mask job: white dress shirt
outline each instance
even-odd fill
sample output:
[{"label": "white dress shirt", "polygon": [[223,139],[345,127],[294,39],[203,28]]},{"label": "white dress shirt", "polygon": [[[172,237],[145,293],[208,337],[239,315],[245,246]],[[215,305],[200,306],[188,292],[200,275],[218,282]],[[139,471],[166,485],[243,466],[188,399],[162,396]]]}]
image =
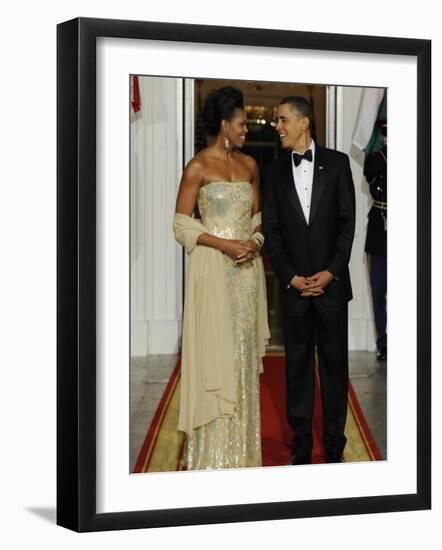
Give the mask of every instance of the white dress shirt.
[{"label": "white dress shirt", "polygon": [[[315,144],[312,139],[309,149],[312,149],[312,162],[302,159],[299,165],[295,166],[292,153],[292,168],[296,191],[298,195],[305,218],[307,223],[309,223],[309,219],[311,206],[311,200],[314,170],[315,148]],[[293,153],[298,153],[297,151],[293,151]]]},{"label": "white dress shirt", "polygon": [[[306,221],[309,223],[309,219],[311,207],[311,200],[313,181],[315,153],[315,144],[313,138],[309,147],[312,151],[312,162],[302,159],[299,165],[296,167],[293,159],[293,155],[292,153],[292,167],[295,186]],[[337,282],[340,279],[332,273],[333,277]],[[286,288],[290,290],[291,286],[290,281]],[[302,154],[295,150],[294,149],[294,153]]]}]

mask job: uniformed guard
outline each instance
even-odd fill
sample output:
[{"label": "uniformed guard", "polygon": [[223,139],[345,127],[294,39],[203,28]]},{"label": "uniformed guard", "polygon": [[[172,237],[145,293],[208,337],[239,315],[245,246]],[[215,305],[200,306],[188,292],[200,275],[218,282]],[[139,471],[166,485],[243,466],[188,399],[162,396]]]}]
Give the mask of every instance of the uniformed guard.
[{"label": "uniformed guard", "polygon": [[364,175],[368,183],[373,203],[368,215],[368,223],[365,248],[369,261],[368,261],[377,339],[377,361],[386,361],[387,355],[387,345],[386,322],[387,317],[386,308],[387,278],[387,123],[386,119],[381,119],[376,122],[382,136],[383,145],[380,150],[366,155],[364,163]]}]

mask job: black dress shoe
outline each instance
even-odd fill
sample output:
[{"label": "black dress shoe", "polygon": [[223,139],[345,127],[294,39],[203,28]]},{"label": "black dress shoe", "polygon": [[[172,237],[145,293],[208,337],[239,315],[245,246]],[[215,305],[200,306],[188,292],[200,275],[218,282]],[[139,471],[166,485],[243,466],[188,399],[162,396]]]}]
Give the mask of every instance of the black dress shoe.
[{"label": "black dress shoe", "polygon": [[311,464],[311,455],[303,456],[293,454],[290,458],[288,465],[298,465]]},{"label": "black dress shoe", "polygon": [[387,359],[387,351],[386,349],[384,350],[379,350],[377,353],[377,354],[376,358],[378,362],[385,362]]},{"label": "black dress shoe", "polygon": [[325,462],[328,463],[339,463],[344,462],[343,456],[341,455],[326,455],[325,458]]}]

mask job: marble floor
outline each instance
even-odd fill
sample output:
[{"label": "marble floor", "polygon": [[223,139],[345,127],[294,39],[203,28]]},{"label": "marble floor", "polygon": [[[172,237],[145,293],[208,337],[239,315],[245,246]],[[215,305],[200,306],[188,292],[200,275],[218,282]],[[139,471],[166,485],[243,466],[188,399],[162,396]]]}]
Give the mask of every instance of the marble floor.
[{"label": "marble floor", "polygon": [[[132,470],[152,419],[165,388],[176,363],[176,355],[153,355],[142,358],[133,358],[131,365],[131,375],[130,398],[131,407],[130,444],[130,462]],[[376,363],[375,354],[370,352],[349,352],[349,360],[350,378],[361,407],[374,438],[383,457],[387,458],[386,393],[387,371],[385,363]]]}]

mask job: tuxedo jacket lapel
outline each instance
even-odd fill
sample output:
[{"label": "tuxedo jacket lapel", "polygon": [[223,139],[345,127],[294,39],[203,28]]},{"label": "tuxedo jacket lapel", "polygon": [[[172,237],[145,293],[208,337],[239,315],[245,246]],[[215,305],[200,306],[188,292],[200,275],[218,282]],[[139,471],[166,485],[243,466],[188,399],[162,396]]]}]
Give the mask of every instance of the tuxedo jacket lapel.
[{"label": "tuxedo jacket lapel", "polygon": [[311,224],[317,211],[318,207],[322,194],[325,182],[325,168],[323,164],[322,165],[323,159],[322,149],[320,146],[316,146],[315,150],[314,169],[312,189],[311,208],[309,220],[309,224]]},{"label": "tuxedo jacket lapel", "polygon": [[303,223],[307,225],[307,223],[304,215],[299,197],[297,193],[293,176],[292,159],[291,152],[285,155],[281,168],[281,179],[283,184],[286,188],[286,192],[289,202]]}]

